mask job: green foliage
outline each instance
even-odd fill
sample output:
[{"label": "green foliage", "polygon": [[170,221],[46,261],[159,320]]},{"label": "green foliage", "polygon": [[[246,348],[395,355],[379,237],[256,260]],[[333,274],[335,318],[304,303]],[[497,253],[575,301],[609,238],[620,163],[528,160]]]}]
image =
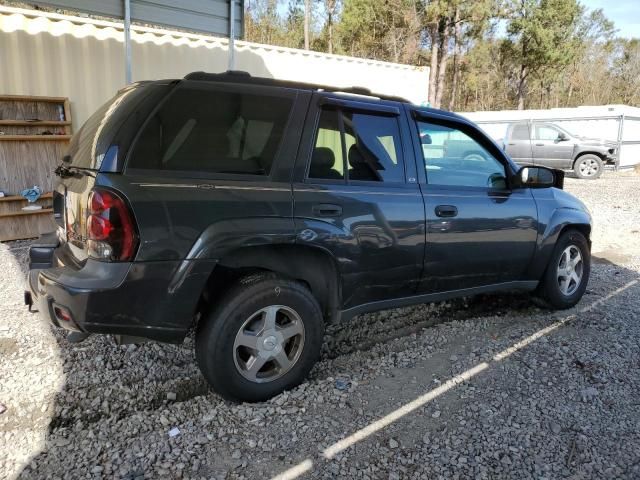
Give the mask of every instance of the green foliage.
[{"label": "green foliage", "polygon": [[511,2],[507,9],[508,22],[506,30],[508,39],[503,43],[503,49],[507,55],[511,56],[515,62],[532,70],[540,68],[557,68],[565,66],[570,62],[574,53],[575,41],[575,33],[579,18],[579,6],[575,0],[526,0]]},{"label": "green foliage", "polygon": [[[462,111],[520,108],[544,108],[590,104],[623,103],[640,106],[640,40],[617,39],[614,24],[599,10],[588,10],[576,0],[310,0],[310,48],[314,50],[433,67],[431,78],[431,101],[437,98],[439,105]],[[246,0],[245,31],[247,40],[296,48],[304,48],[305,0]]]}]

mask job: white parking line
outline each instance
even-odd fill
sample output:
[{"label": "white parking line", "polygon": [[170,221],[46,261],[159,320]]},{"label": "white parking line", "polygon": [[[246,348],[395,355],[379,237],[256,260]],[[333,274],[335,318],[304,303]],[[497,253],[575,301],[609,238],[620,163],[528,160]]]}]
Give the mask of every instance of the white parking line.
[{"label": "white parking line", "polygon": [[293,480],[297,478],[304,473],[310,470],[313,466],[313,462],[309,459],[306,460],[291,468],[286,471],[275,476],[270,480]]},{"label": "white parking line", "polygon": [[[361,441],[428,403],[461,383],[469,380],[491,366],[488,362],[483,362],[450,379],[440,386],[426,393],[361,429],[326,448],[322,454],[323,458],[329,460],[339,453],[345,450],[356,443]],[[536,332],[495,355],[490,364],[501,361],[535,341],[576,318],[574,313]],[[313,462],[310,458],[306,460],[272,478],[272,480],[293,480],[313,468]],[[613,297],[639,283],[638,280],[633,280],[600,299],[579,310],[579,314],[590,311],[601,305]]]}]

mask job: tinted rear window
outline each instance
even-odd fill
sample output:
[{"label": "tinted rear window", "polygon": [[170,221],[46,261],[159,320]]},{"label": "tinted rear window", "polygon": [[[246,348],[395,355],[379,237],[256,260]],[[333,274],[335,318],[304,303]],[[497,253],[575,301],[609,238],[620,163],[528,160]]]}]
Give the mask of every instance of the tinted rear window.
[{"label": "tinted rear window", "polygon": [[89,118],[72,138],[68,151],[72,165],[85,168],[99,169],[105,153],[109,147],[116,132],[133,111],[142,99],[153,92],[153,88],[149,85],[139,85],[123,90],[104,104]]},{"label": "tinted rear window", "polygon": [[289,98],[254,93],[223,91],[210,86],[190,85],[177,89],[149,120],[133,148],[128,166],[134,168],[233,174],[268,175],[279,147],[290,113],[293,101]]}]

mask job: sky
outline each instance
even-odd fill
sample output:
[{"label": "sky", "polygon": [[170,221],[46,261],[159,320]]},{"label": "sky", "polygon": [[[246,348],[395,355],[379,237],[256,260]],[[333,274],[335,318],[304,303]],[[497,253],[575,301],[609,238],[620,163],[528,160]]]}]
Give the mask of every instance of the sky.
[{"label": "sky", "polygon": [[635,37],[640,37],[640,0],[581,0],[580,2],[591,10],[600,8],[608,19],[613,21],[618,31],[619,36],[628,38]]}]

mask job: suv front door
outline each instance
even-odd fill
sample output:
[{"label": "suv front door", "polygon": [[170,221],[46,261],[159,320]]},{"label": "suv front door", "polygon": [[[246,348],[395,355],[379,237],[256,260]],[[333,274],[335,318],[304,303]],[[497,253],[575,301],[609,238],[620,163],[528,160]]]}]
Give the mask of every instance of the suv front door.
[{"label": "suv front door", "polygon": [[419,289],[421,293],[440,292],[522,280],[534,252],[537,236],[537,210],[530,189],[510,189],[508,179],[511,168],[499,149],[474,128],[464,123],[415,111],[415,127],[422,144],[415,145],[423,154],[418,163],[418,173],[424,197],[427,227],[424,275]]},{"label": "suv front door", "polygon": [[415,167],[408,124],[399,104],[388,102],[353,101],[330,95],[314,94],[294,174],[294,217],[298,243],[320,248],[330,252],[336,261],[341,279],[343,308],[348,308],[365,303],[414,294],[420,279],[424,255],[425,223],[423,200],[416,180]]}]

